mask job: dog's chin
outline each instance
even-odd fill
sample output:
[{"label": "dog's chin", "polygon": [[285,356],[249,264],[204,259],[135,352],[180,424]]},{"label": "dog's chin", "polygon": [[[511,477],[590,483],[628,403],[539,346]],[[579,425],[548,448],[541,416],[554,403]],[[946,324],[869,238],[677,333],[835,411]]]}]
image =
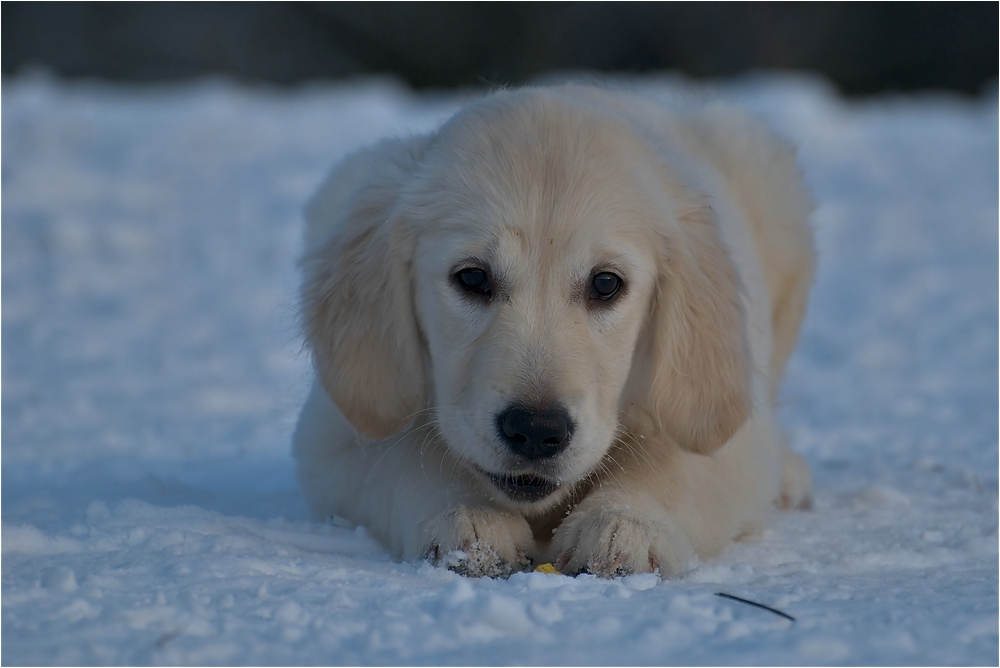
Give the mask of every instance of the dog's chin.
[{"label": "dog's chin", "polygon": [[474,466],[476,472],[481,480],[493,491],[498,492],[502,499],[521,507],[534,507],[543,508],[549,506],[563,496],[564,486],[562,482],[533,473],[496,473]]}]

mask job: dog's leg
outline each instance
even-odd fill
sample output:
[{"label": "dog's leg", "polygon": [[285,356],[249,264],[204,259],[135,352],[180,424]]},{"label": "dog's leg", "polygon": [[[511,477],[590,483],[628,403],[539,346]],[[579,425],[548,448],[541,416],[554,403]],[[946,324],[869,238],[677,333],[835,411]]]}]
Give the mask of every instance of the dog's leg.
[{"label": "dog's leg", "polygon": [[530,527],[522,516],[483,506],[457,505],[418,525],[418,530],[409,552],[411,557],[420,555],[461,574],[471,576],[505,577],[529,567],[533,562],[535,547]]},{"label": "dog's leg", "polygon": [[467,576],[506,577],[529,566],[536,552],[531,529],[524,517],[495,507],[433,435],[415,432],[397,442],[376,446],[382,453],[366,453],[348,469],[365,475],[368,479],[355,510],[394,550],[398,557],[409,560],[426,559]]},{"label": "dog's leg", "polygon": [[697,563],[695,547],[675,523],[666,507],[659,501],[639,491],[611,484],[602,486],[579,504],[556,531],[552,546],[556,567],[567,574],[586,572],[602,577],[657,571],[666,576],[682,573]]},{"label": "dog's leg", "polygon": [[681,574],[697,563],[698,558],[713,555],[738,536],[761,526],[779,492],[781,445],[768,418],[749,420],[724,447],[709,457],[653,444],[614,449],[593,491],[578,504],[555,533],[551,550],[557,566],[571,573],[586,571],[602,577],[656,571],[665,577]]},{"label": "dog's leg", "polygon": [[781,492],[775,503],[779,509],[784,509],[808,510],[812,504],[812,477],[807,463],[805,459],[785,445],[782,449],[782,465]]},{"label": "dog's leg", "polygon": [[530,527],[522,516],[496,508],[471,478],[445,449],[429,426],[418,427],[383,441],[361,443],[319,385],[315,386],[304,408],[294,438],[299,477],[314,512],[321,517],[339,516],[366,527],[399,558],[411,560],[427,558],[468,576],[506,576],[529,566],[536,550]]}]

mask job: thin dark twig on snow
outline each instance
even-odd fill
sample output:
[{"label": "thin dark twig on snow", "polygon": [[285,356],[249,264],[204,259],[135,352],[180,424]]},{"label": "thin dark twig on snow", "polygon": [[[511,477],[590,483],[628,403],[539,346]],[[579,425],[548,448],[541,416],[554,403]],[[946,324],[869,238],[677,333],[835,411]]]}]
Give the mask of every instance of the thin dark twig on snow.
[{"label": "thin dark twig on snow", "polygon": [[740,602],[765,610],[769,611],[793,622],[797,621],[794,617],[784,612],[760,603],[729,594],[720,592],[715,595],[728,599]]}]

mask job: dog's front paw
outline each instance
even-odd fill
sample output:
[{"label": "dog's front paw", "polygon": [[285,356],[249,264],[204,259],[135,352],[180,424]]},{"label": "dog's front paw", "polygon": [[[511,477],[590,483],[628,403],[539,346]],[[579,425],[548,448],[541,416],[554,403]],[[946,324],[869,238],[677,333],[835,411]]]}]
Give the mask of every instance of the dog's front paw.
[{"label": "dog's front paw", "polygon": [[492,509],[461,506],[450,510],[429,521],[422,523],[419,531],[423,554],[434,563],[443,565],[459,574],[471,577],[508,577],[513,573],[530,567],[535,553],[535,544],[530,527],[523,517]]},{"label": "dog's front paw", "polygon": [[664,577],[676,575],[693,567],[696,562],[695,553],[688,540],[672,527],[668,518],[660,513],[640,512],[630,504],[617,502],[611,503],[588,499],[570,514],[556,532],[553,545],[557,568],[566,573],[588,572],[600,577],[611,578],[625,575],[658,571]]},{"label": "dog's front paw", "polygon": [[778,498],[775,503],[778,508],[785,509],[806,510],[812,507],[812,477],[806,460],[800,455],[792,451],[786,447],[782,455],[782,467],[781,490]]}]

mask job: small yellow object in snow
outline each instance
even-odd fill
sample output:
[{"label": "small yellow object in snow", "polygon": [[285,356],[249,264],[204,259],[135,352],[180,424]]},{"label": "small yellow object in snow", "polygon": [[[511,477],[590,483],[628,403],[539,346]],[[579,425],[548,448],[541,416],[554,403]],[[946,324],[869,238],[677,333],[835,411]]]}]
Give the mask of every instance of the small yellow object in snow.
[{"label": "small yellow object in snow", "polygon": [[545,563],[539,565],[535,568],[535,572],[539,572],[549,574],[562,575],[562,573],[556,569],[552,563]]}]

